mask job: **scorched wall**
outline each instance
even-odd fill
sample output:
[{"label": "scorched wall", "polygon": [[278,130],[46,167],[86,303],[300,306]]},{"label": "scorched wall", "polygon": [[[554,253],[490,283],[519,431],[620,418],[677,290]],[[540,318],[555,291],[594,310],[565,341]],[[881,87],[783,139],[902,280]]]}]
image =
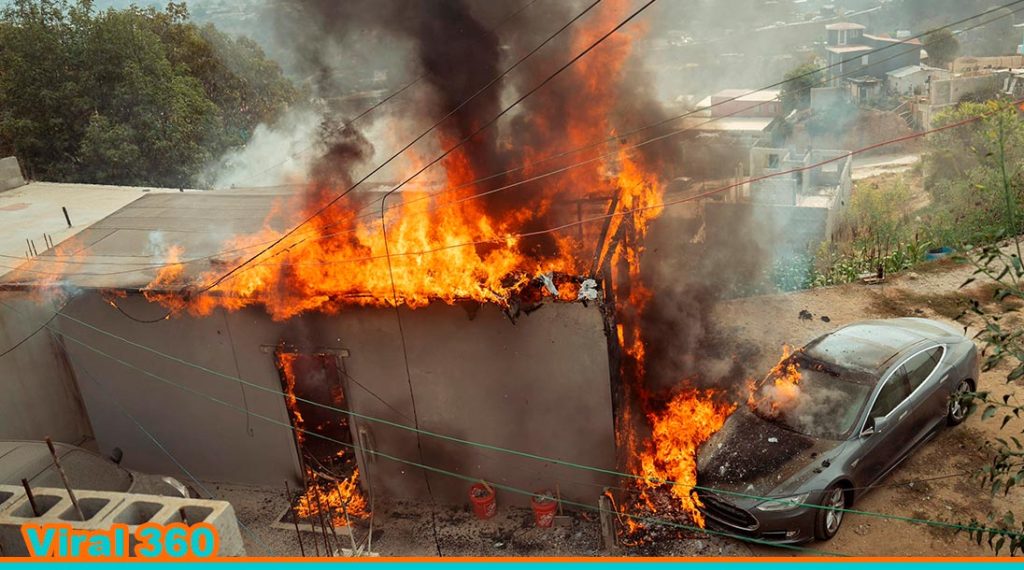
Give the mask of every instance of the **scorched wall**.
[{"label": "scorched wall", "polygon": [[[357,413],[411,426],[415,414],[422,429],[478,442],[605,469],[615,468],[615,446],[608,348],[601,311],[596,305],[550,303],[512,324],[495,305],[471,308],[437,303],[419,310],[401,309],[413,389],[407,381],[395,313],[392,309],[352,307],[337,315],[309,315],[275,323],[258,307],[235,312],[218,311],[207,317],[181,316],[153,323],[134,322],[113,309],[97,292],[80,295],[64,312],[132,341],[277,392],[282,389],[272,350],[282,341],[308,349],[337,351],[348,376],[342,380],[350,410]],[[279,487],[283,479],[298,480],[298,460],[292,433],[280,425],[290,422],[282,396],[245,386],[125,344],[63,318],[61,329],[125,364],[69,340],[65,343],[101,452],[121,447],[126,467],[181,476],[180,470],[127,416],[132,415],[198,478]],[[596,473],[421,436],[423,464],[531,491],[559,487],[564,498],[592,503],[611,479]],[[358,459],[362,475],[370,477],[376,492],[391,498],[426,498],[423,471],[409,465],[363,452]],[[378,451],[417,463],[421,461],[415,433],[361,419],[352,419],[353,438]],[[429,474],[436,499],[451,503],[465,503],[469,482],[438,474]],[[124,311],[140,319],[158,317],[165,310],[136,295],[117,301]],[[525,504],[528,498],[499,491],[501,503]],[[191,393],[159,381],[141,369],[188,388]],[[269,417],[276,424],[244,413]]]}]

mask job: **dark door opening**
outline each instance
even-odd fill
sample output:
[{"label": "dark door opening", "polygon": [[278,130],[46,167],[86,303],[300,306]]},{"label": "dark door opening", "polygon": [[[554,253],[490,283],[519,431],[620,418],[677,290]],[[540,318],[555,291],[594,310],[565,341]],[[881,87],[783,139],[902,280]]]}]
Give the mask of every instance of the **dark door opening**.
[{"label": "dark door opening", "polygon": [[352,448],[352,437],[349,415],[329,408],[347,410],[340,359],[334,354],[323,352],[303,352],[279,346],[275,355],[291,423],[295,430],[295,438],[302,460],[309,468],[330,473],[346,479],[356,467],[355,453]]}]

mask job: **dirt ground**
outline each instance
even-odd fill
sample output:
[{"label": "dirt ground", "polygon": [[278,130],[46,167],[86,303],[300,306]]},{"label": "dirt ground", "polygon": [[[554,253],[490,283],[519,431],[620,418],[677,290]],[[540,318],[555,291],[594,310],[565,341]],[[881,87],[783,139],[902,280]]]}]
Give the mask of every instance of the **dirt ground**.
[{"label": "dirt ground", "polygon": [[[969,268],[940,261],[895,277],[880,285],[854,284],[787,294],[737,300],[719,305],[715,319],[727,327],[725,335],[739,346],[761,346],[759,368],[765,369],[777,360],[782,344],[800,345],[843,324],[863,319],[916,316],[951,322],[960,311],[958,288],[971,273]],[[984,449],[985,439],[1021,433],[1024,422],[1016,420],[999,430],[1000,416],[984,421],[975,413],[962,426],[944,431],[893,472],[883,484],[856,504],[855,509],[905,517],[966,524],[972,517],[984,521],[989,512],[1004,513],[1012,507],[1019,513],[1024,501],[1024,492],[1017,488],[1007,497],[989,498],[986,488],[959,473],[985,465],[988,455]],[[950,529],[862,515],[849,515],[837,537],[830,542],[811,545],[821,550],[859,556],[980,556],[992,554],[987,546],[980,546]],[[997,399],[1008,393],[1024,399],[1024,385],[1005,383],[1006,368],[983,373],[979,389],[989,391]],[[755,555],[787,555],[791,553],[772,548],[752,546]],[[802,310],[814,315],[810,320],[799,317]],[[982,293],[977,288],[965,290],[966,295]]]},{"label": "dirt ground", "polygon": [[[969,268],[944,262],[930,264],[877,285],[856,284],[777,295],[739,299],[719,304],[715,316],[722,342],[750,360],[751,369],[767,370],[778,359],[783,343],[798,346],[841,325],[861,319],[920,315],[949,322],[960,311],[958,287],[970,274]],[[592,517],[576,515],[570,528],[537,529],[528,509],[501,509],[495,519],[477,522],[467,508],[437,507],[421,504],[378,504],[374,521],[373,551],[383,556],[436,556],[431,519],[434,515],[443,556],[601,556],[599,525]],[[1023,422],[1013,421],[1000,434],[998,418],[982,421],[976,414],[960,427],[943,431],[854,506],[858,510],[951,523],[967,523],[972,517],[983,521],[989,512],[1003,513],[1012,506],[1024,506],[1024,493],[1019,488],[1005,498],[991,499],[982,486],[964,474],[986,463],[985,439],[1024,429]],[[848,515],[838,536],[830,542],[807,545],[820,551],[860,556],[987,556],[992,552],[950,529],[865,515]],[[230,501],[236,507],[250,555],[300,555],[294,529],[271,526],[286,508],[283,490],[210,484],[210,490],[218,498]],[[701,535],[658,543],[655,548],[622,550],[619,554],[630,556],[777,556],[800,555],[790,550],[754,545],[719,537]],[[998,397],[1007,392],[1024,399],[1024,386],[1005,384],[1006,369],[983,374],[980,387]],[[302,532],[308,555],[312,553],[312,533]],[[361,525],[355,536],[364,541],[368,530]],[[338,537],[342,546],[349,547],[347,534]],[[813,318],[800,318],[801,311],[808,311]]]}]

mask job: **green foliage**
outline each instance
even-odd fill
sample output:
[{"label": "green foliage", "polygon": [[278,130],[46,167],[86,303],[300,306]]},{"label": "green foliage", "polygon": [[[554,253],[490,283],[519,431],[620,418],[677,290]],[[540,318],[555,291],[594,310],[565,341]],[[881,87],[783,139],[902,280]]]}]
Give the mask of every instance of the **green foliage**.
[{"label": "green foliage", "polygon": [[[976,244],[990,243],[1005,231],[1016,232],[1022,228],[1009,228],[1009,216],[1019,220],[1018,207],[1024,187],[1022,180],[1024,167],[1024,125],[1013,105],[1006,101],[995,100],[982,103],[964,103],[936,118],[936,126],[952,125],[980,116],[985,117],[980,121],[932,134],[928,140],[929,173],[926,184],[934,205],[928,214],[934,231],[941,227],[945,233],[943,245]],[[1000,153],[1005,154],[1005,160],[1000,160]],[[1004,166],[1007,180],[1004,186]]]},{"label": "green foliage", "polygon": [[820,86],[821,80],[816,61],[810,61],[795,68],[785,74],[784,78],[785,82],[782,87],[780,96],[783,104],[784,111],[787,113],[795,109],[800,110],[810,108],[810,92],[812,87]]},{"label": "green foliage", "polygon": [[[1013,107],[996,105],[991,107],[992,114],[979,129],[986,146],[972,147],[980,164],[994,159],[993,171],[1000,183],[991,190],[1001,198],[1003,229],[995,238],[1008,238],[1008,243],[995,243],[979,248],[965,247],[963,258],[975,266],[974,274],[961,287],[982,279],[991,286],[993,304],[973,299],[969,300],[969,309],[961,318],[972,317],[980,321],[980,330],[974,337],[984,345],[982,370],[990,371],[1002,364],[1009,364],[1006,383],[1019,383],[1024,376],[1024,332],[1019,325],[1008,324],[1003,315],[989,307],[996,305],[1004,305],[1009,298],[1024,300],[1024,266],[1021,253],[1019,217],[1019,165],[1010,160],[1020,141],[1019,120]],[[979,482],[991,496],[1006,496],[1012,488],[1024,482],[1024,445],[1017,435],[990,438],[986,446],[994,452],[991,461],[980,473]],[[984,540],[997,554],[1005,547],[1010,555],[1024,551],[1024,522],[1011,510],[1001,514],[989,513],[987,524],[972,519],[970,535],[980,545]],[[1020,419],[1024,413],[1024,406],[1010,394],[994,399],[988,392],[979,392],[968,397],[972,410],[982,409],[982,421],[1000,420],[999,430],[1005,430],[1014,418]]]},{"label": "green foliage", "polygon": [[0,15],[0,135],[35,179],[137,185],[186,186],[209,161],[231,148],[244,144],[257,124],[271,120],[298,96],[275,63],[267,60],[257,46],[248,40],[231,38],[210,27],[199,27],[189,22],[185,5],[172,3],[164,10],[133,8],[95,12],[89,0],[15,0]]},{"label": "green foliage", "polygon": [[958,55],[960,48],[959,42],[954,34],[947,28],[940,28],[927,34],[924,39],[924,47],[928,54],[930,63],[936,67],[947,67]]}]

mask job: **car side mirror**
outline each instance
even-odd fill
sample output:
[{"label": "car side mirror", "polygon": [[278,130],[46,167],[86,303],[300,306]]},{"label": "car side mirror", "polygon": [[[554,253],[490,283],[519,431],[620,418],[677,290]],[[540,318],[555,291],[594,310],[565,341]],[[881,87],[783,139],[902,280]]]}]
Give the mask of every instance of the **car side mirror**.
[{"label": "car side mirror", "polygon": [[116,464],[120,464],[123,458],[123,450],[119,447],[114,447],[111,452],[109,457],[112,462]]},{"label": "car side mirror", "polygon": [[871,435],[875,433],[875,422],[874,418],[869,417],[866,421],[864,426],[860,434],[861,437],[866,437]]}]

